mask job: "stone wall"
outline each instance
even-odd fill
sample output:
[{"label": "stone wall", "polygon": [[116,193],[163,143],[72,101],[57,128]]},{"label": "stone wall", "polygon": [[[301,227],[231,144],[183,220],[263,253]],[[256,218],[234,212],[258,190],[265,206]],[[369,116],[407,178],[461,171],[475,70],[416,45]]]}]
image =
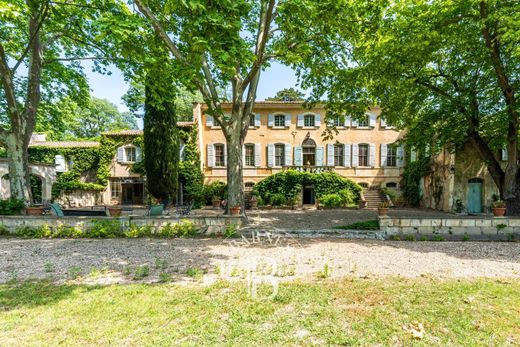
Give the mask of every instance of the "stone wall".
[{"label": "stone wall", "polygon": [[481,218],[405,218],[379,217],[380,229],[385,237],[389,237],[393,235],[411,235],[415,234],[424,235],[430,235],[432,234],[462,236],[466,235],[473,236],[506,236],[511,234],[520,235],[520,218],[501,217]]},{"label": "stone wall", "polygon": [[69,193],[65,193],[61,194],[59,198],[54,201],[66,207],[77,207],[94,206],[99,205],[104,203],[103,196],[104,192],[95,191],[75,190]]},{"label": "stone wall", "polygon": [[223,233],[228,225],[232,224],[239,226],[243,223],[240,216],[190,216],[181,218],[168,216],[157,217],[143,216],[127,216],[118,218],[108,217],[95,217],[71,216],[59,217],[50,215],[48,216],[0,216],[0,225],[11,233],[15,233],[18,228],[27,227],[36,228],[46,226],[56,226],[61,225],[70,227],[74,227],[85,230],[92,226],[94,221],[105,220],[118,220],[121,224],[123,228],[127,228],[131,225],[140,226],[151,226],[154,231],[159,230],[169,224],[172,225],[184,221],[191,221],[203,234],[212,234]]}]

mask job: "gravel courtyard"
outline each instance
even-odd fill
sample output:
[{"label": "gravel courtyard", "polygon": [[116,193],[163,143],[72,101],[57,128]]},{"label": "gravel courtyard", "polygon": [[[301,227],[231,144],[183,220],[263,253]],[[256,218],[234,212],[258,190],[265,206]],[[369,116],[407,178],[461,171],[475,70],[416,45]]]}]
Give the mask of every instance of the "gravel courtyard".
[{"label": "gravel courtyard", "polygon": [[146,282],[158,282],[160,274],[171,273],[171,281],[178,282],[200,281],[208,284],[220,278],[231,280],[245,278],[251,268],[257,276],[272,274],[281,281],[302,278],[357,276],[388,276],[448,278],[467,278],[484,277],[503,278],[520,277],[520,243],[466,242],[421,242],[326,239],[293,239],[289,237],[277,239],[189,239],[106,239],[102,240],[82,239],[53,239],[49,240],[9,238],[0,238],[0,282],[48,278],[53,281],[62,282],[73,279],[83,283],[122,283],[135,281],[135,269],[146,265],[149,269],[149,275],[139,279]]}]

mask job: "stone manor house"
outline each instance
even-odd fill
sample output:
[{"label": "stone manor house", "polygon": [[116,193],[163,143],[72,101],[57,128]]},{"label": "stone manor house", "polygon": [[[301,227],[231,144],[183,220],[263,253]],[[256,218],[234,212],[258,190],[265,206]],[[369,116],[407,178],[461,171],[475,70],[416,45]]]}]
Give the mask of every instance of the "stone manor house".
[{"label": "stone manor house", "polygon": [[[346,117],[325,121],[325,109],[319,105],[311,109],[304,109],[301,102],[277,101],[257,101],[250,121],[250,125],[243,149],[244,177],[245,190],[250,190],[253,185],[269,175],[289,169],[317,172],[333,171],[358,183],[367,190],[376,190],[383,188],[395,189],[399,194],[403,173],[407,162],[414,161],[417,154],[412,150],[406,150],[401,141],[406,133],[390,126],[380,117],[381,109],[377,107],[369,109],[362,120]],[[445,150],[431,160],[434,171],[420,182],[423,193],[423,206],[448,211],[454,210],[456,205],[469,206],[468,212],[477,213],[484,212],[491,203],[492,196],[498,192],[484,165],[468,145],[453,151]],[[94,193],[87,190],[77,190],[56,198],[59,202],[74,206],[88,206],[96,204],[147,204],[145,178],[130,169],[141,160],[142,150],[136,138],[142,136],[142,130],[130,130],[103,134],[102,139],[117,139],[117,146],[109,166],[109,179],[103,191]],[[220,128],[213,118],[206,114],[204,104],[193,104],[193,122],[179,122],[178,126],[187,131],[196,132],[195,136],[204,182],[226,181],[226,142]],[[42,201],[50,200],[50,187],[57,176],[69,171],[74,164],[65,156],[56,154],[54,166],[34,163],[32,169],[42,179]],[[80,142],[46,141],[44,136],[36,134],[30,147],[76,148],[100,146],[100,142]],[[6,163],[0,161],[0,173],[2,177],[0,189],[0,199],[9,196]],[[313,186],[303,188],[302,204],[314,204]],[[332,140],[323,141],[323,132],[333,124],[337,130]],[[230,111],[231,104],[223,104],[224,112]],[[183,157],[184,143],[180,143],[181,161]],[[502,152],[496,156],[504,160],[506,155]],[[179,200],[183,199],[181,186]]]}]

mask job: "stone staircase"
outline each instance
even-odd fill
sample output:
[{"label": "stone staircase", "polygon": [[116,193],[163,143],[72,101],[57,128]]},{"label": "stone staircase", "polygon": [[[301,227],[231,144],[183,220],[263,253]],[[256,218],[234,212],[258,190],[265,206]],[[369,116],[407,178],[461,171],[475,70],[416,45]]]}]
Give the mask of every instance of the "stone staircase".
[{"label": "stone staircase", "polygon": [[365,201],[367,202],[366,208],[378,208],[379,206],[382,202],[386,202],[388,201],[385,195],[378,190],[365,190],[363,193]]}]

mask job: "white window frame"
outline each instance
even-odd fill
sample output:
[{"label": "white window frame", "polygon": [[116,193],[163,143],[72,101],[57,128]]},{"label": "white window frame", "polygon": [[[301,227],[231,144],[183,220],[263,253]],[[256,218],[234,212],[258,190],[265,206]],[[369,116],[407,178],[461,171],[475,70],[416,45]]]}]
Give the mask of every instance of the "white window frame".
[{"label": "white window frame", "polygon": [[[273,119],[273,128],[285,128],[285,125],[286,115],[282,114],[274,114]],[[281,118],[281,124],[278,124],[280,123],[279,121]],[[278,122],[277,121],[278,119]]]},{"label": "white window frame", "polygon": [[[398,146],[397,146],[393,144],[388,144],[387,146],[386,165],[388,167],[397,167],[397,156]],[[393,160],[393,164],[392,162]]]},{"label": "white window frame", "polygon": [[[303,117],[303,127],[306,128],[314,128],[316,125],[316,116],[313,114],[304,114]],[[309,123],[308,121],[309,119]],[[313,121],[310,121],[311,120]]]},{"label": "white window frame", "polygon": [[[255,167],[255,161],[256,155],[255,148],[255,144],[252,143],[248,143],[244,145],[244,166],[247,167]],[[249,158],[247,154],[248,147],[251,148],[252,148],[252,154]],[[249,163],[248,161],[249,159]]]},{"label": "white window frame", "polygon": [[[128,146],[124,147],[124,158],[126,163],[135,163],[137,160],[137,148],[134,146]],[[131,158],[134,160],[129,160],[129,151],[133,151],[133,154],[134,158]]]},{"label": "white window frame", "polygon": [[[224,144],[220,143],[216,143],[215,145],[214,143],[214,167],[221,168],[225,167],[226,165],[226,155],[225,153],[226,149]],[[218,165],[220,164],[219,158],[221,157],[217,155],[217,147],[221,147],[222,149],[222,157],[221,155],[222,161],[222,165]]]},{"label": "white window frame", "polygon": [[[281,167],[286,165],[285,162],[285,144],[277,143],[274,146],[274,154],[273,152],[274,158],[274,166],[277,167]],[[278,149],[280,149],[281,147],[281,153],[279,156],[277,153]]]},{"label": "white window frame", "polygon": [[[366,143],[362,143],[358,145],[358,166],[361,167],[369,167],[370,163],[370,145]],[[366,157],[366,162],[363,162],[362,164],[361,158],[362,160],[361,149],[362,147],[366,147],[366,156],[362,156],[365,157]]]},{"label": "white window frame", "polygon": [[[337,143],[333,145],[334,153],[334,166],[338,166],[341,167],[345,166],[345,146],[346,145]],[[337,150],[340,149],[340,151]],[[337,153],[340,152],[342,153]]]}]

